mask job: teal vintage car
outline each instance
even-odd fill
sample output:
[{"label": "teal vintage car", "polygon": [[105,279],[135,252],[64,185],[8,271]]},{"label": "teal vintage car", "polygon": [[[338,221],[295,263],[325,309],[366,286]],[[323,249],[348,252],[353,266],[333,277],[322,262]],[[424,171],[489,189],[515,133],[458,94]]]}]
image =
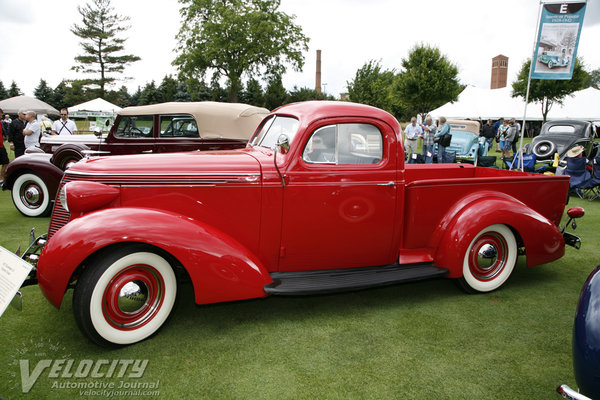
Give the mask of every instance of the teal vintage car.
[{"label": "teal vintage car", "polygon": [[[446,149],[446,153],[453,153],[458,161],[466,161],[477,165],[479,157],[488,155],[488,145],[484,137],[479,136],[480,122],[471,120],[447,120],[451,127],[450,133],[452,137],[450,145]],[[437,143],[434,148],[434,154],[437,154]]]},{"label": "teal vintage car", "polygon": [[548,51],[544,51],[541,55],[538,56],[538,62],[543,63],[547,65],[549,69],[556,67],[565,67],[569,65],[570,61],[569,57],[567,55]]}]

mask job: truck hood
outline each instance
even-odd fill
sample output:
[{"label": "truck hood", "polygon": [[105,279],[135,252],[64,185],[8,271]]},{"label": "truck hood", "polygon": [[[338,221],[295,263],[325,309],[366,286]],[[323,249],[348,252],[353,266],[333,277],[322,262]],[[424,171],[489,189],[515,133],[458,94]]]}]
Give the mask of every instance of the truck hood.
[{"label": "truck hood", "polygon": [[170,176],[176,177],[193,176],[214,176],[221,175],[225,176],[252,175],[260,176],[260,165],[256,158],[251,155],[252,149],[240,149],[228,151],[200,151],[180,153],[150,154],[84,158],[67,170],[66,174],[76,179],[76,176],[95,176],[104,178],[113,177],[131,178],[135,176],[168,178]]}]

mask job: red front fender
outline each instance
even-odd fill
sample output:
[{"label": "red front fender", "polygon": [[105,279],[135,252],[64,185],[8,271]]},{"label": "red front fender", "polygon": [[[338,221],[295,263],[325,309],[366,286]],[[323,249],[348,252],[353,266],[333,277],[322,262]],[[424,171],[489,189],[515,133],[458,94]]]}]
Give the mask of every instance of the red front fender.
[{"label": "red front fender", "polygon": [[564,238],[556,226],[546,218],[522,203],[502,198],[493,198],[476,201],[459,211],[449,224],[445,228],[434,259],[435,264],[450,270],[449,277],[456,278],[462,276],[462,269],[465,252],[473,239],[482,229],[495,224],[505,224],[517,232],[520,236],[526,249],[527,261],[527,266],[534,266],[554,261],[564,255]]},{"label": "red front fender", "polygon": [[112,208],[91,213],[72,221],[56,232],[41,253],[38,265],[38,281],[44,295],[55,307],[60,307],[64,293],[75,270],[91,256],[110,245],[131,242],[148,244],[160,248],[176,258],[187,271],[193,283],[196,303],[200,304],[238,300],[265,296],[264,285],[272,281],[267,271],[253,253],[228,235],[199,221],[171,213],[147,209],[133,208]]}]

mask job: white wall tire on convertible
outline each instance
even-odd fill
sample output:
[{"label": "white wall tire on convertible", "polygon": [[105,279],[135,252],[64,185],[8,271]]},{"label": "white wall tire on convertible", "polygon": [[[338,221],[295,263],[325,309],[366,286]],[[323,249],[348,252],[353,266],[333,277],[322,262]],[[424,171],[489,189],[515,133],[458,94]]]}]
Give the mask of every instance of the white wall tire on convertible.
[{"label": "white wall tire on convertible", "polygon": [[73,309],[78,326],[86,336],[98,344],[108,347],[112,347],[132,344],[148,338],[162,326],[171,313],[177,294],[177,280],[172,266],[164,257],[141,246],[130,245],[111,253],[103,253],[85,269],[77,283],[73,298]]},{"label": "white wall tire on convertible", "polygon": [[459,280],[460,285],[469,293],[484,293],[498,289],[506,282],[512,273],[516,264],[518,253],[517,243],[513,233],[506,225],[496,224],[481,230],[471,242],[465,252],[463,263],[463,275]]},{"label": "white wall tire on convertible", "polygon": [[14,182],[11,193],[14,205],[24,216],[33,217],[47,216],[51,212],[52,204],[47,186],[41,177],[33,173],[22,173]]}]

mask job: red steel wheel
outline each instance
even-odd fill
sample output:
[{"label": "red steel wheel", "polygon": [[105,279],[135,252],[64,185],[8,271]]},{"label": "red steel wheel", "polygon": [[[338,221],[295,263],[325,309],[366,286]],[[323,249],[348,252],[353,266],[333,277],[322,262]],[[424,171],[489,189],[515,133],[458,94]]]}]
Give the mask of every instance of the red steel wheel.
[{"label": "red steel wheel", "polygon": [[169,317],[175,301],[177,292],[177,280],[172,267],[166,259],[158,254],[136,245],[130,245],[107,255],[102,253],[85,269],[78,281],[73,298],[73,307],[76,320],[83,333],[95,342],[103,346],[127,345],[141,341],[155,333]]},{"label": "red steel wheel", "polygon": [[511,274],[516,264],[517,256],[517,245],[515,237],[511,230],[507,226],[500,224],[496,224],[488,227],[479,232],[469,245],[464,255],[463,268],[463,276],[460,280],[461,286],[466,290],[473,293],[482,292],[489,292],[497,289],[504,284]]}]

